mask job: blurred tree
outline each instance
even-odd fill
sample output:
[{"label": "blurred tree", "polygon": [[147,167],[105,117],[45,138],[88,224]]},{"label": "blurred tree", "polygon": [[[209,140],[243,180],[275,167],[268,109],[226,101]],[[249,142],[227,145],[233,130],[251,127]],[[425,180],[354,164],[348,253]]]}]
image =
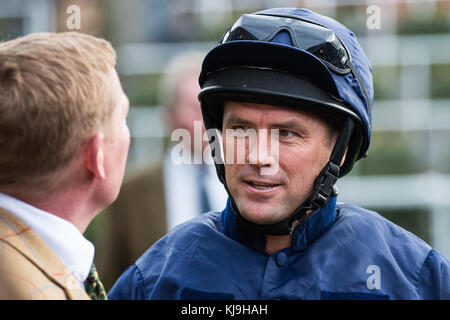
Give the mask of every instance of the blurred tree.
[{"label": "blurred tree", "polygon": [[450,76],[449,78],[450,70],[450,64],[444,65],[433,65],[431,71],[432,80],[431,95],[433,99],[440,98],[450,98]]}]

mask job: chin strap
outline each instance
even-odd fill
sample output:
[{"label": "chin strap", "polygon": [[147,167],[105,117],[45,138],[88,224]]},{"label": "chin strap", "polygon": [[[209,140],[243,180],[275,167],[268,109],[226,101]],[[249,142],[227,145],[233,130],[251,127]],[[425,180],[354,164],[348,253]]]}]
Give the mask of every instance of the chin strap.
[{"label": "chin strap", "polygon": [[300,221],[305,217],[307,212],[311,210],[315,211],[318,209],[323,208],[330,198],[338,194],[335,184],[339,177],[340,165],[344,155],[354,128],[354,123],[352,119],[347,118],[342,131],[337,140],[330,157],[330,161],[326,165],[321,171],[315,180],[313,190],[310,198],[296,209],[290,217],[274,224],[263,225],[252,222],[242,217],[224,182],[224,184],[230,197],[233,208],[237,214],[237,224],[246,229],[256,232],[273,235],[289,235],[293,230],[293,225],[295,221]]}]

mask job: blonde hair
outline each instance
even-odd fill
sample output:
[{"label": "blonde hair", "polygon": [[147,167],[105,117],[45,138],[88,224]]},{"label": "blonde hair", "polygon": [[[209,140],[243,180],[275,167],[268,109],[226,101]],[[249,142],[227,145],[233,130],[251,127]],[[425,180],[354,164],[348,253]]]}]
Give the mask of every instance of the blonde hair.
[{"label": "blonde hair", "polygon": [[99,127],[110,113],[112,105],[110,83],[110,73],[116,63],[116,54],[109,42],[84,34],[72,32],[63,33],[35,33],[9,41],[0,43],[0,186],[30,183],[65,166],[96,127]]}]

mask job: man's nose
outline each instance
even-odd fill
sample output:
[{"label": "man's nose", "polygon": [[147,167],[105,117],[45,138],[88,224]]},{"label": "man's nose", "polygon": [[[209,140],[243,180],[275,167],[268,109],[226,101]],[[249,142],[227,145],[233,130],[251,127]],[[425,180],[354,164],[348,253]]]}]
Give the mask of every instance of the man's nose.
[{"label": "man's nose", "polygon": [[249,147],[247,160],[250,165],[254,165],[258,167],[269,167],[273,165],[274,158],[274,153],[271,147],[272,147],[270,141],[272,140],[267,131],[267,129],[259,129],[257,135],[254,139],[250,139],[249,143]]}]

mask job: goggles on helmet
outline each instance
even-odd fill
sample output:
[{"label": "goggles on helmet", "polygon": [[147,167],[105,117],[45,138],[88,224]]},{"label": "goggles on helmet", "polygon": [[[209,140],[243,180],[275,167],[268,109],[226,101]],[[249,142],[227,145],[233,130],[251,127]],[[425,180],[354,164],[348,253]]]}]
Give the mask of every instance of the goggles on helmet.
[{"label": "goggles on helmet", "polygon": [[232,41],[247,40],[252,40],[270,42],[282,31],[287,32],[290,36],[292,46],[308,52],[319,59],[332,71],[341,75],[352,73],[361,88],[368,106],[369,102],[368,94],[351,61],[351,57],[347,49],[333,31],[318,24],[295,17],[289,17],[258,14],[244,14],[224,35],[219,42],[221,44]]}]

